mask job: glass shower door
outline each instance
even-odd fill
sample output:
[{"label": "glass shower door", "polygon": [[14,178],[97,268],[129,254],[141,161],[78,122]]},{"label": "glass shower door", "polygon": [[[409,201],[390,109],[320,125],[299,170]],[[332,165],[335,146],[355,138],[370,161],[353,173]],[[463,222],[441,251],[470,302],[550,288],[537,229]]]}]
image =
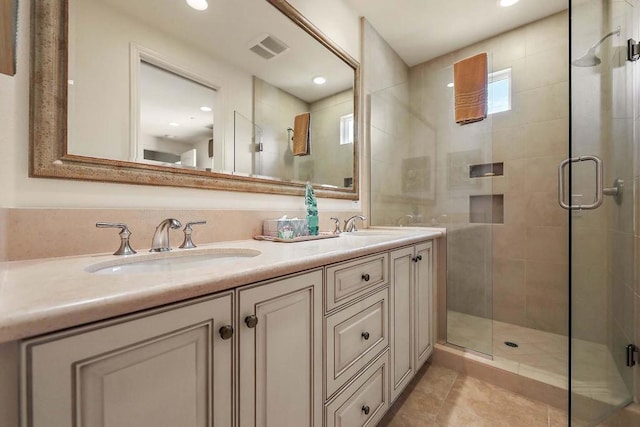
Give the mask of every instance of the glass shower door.
[{"label": "glass shower door", "polygon": [[[635,298],[634,267],[635,239],[634,198],[635,156],[634,121],[637,99],[633,76],[635,65],[626,60],[626,39],[634,37],[633,7],[627,2],[571,0],[571,158],[566,160],[559,174],[560,200],[570,216],[570,264],[571,337],[570,348],[570,404],[572,425],[596,425],[613,415],[632,400],[633,370],[626,366],[626,347],[634,338],[634,302]],[[563,198],[562,184],[570,186]]]}]

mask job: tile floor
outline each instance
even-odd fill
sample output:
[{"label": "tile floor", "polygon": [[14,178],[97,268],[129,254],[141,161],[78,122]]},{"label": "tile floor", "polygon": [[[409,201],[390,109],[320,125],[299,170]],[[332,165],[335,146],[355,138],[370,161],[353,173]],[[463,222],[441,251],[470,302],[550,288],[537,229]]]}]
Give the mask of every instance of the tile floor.
[{"label": "tile floor", "polygon": [[417,375],[380,423],[378,427],[429,427],[433,426],[468,427],[502,427],[554,427],[567,426],[567,413],[543,403],[529,399],[496,386],[471,377],[463,376],[452,370],[442,367],[427,364]]},{"label": "tile floor", "polygon": [[[568,387],[568,338],[565,336],[469,315],[453,311],[448,311],[447,326],[448,342],[469,349],[493,356],[493,360],[487,360],[490,365],[565,389]],[[630,394],[616,367],[612,357],[605,345],[581,340],[573,340],[573,391],[589,399],[593,399],[608,405],[618,406],[630,399]],[[505,340],[519,344],[516,348],[505,345]]]}]

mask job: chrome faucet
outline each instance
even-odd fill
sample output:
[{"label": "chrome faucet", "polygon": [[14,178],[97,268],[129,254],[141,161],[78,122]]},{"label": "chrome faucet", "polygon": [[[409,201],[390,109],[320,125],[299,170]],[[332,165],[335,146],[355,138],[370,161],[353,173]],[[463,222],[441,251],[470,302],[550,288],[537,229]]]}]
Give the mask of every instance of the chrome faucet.
[{"label": "chrome faucet", "polygon": [[177,219],[169,218],[164,220],[157,226],[152,240],[152,244],[150,252],[159,252],[170,251],[171,249],[169,241],[169,229],[178,229],[181,227],[181,223]]},{"label": "chrome faucet", "polygon": [[351,232],[358,231],[356,227],[356,220],[359,219],[365,222],[366,218],[367,217],[360,215],[355,215],[346,220],[345,219],[345,223],[344,232]]}]

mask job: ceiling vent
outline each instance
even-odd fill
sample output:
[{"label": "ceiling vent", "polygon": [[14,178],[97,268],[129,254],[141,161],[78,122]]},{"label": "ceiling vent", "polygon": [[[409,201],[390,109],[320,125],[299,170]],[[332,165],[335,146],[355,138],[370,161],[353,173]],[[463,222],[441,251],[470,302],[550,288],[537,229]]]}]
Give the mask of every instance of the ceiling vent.
[{"label": "ceiling vent", "polygon": [[272,59],[280,55],[289,50],[289,47],[273,36],[265,33],[258,37],[249,45],[249,49],[266,60]]}]

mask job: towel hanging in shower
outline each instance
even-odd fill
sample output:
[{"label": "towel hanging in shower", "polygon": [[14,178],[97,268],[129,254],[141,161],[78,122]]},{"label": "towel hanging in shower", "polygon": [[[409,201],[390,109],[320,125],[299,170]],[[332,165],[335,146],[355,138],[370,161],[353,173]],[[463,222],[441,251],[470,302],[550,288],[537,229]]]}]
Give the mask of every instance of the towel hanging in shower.
[{"label": "towel hanging in shower", "polygon": [[488,82],[487,73],[487,53],[482,53],[460,61],[454,64],[455,122],[463,125],[483,120],[487,117]]},{"label": "towel hanging in shower", "polygon": [[304,113],[295,117],[294,124],[293,149],[293,156],[305,156],[310,154],[310,113]]}]

